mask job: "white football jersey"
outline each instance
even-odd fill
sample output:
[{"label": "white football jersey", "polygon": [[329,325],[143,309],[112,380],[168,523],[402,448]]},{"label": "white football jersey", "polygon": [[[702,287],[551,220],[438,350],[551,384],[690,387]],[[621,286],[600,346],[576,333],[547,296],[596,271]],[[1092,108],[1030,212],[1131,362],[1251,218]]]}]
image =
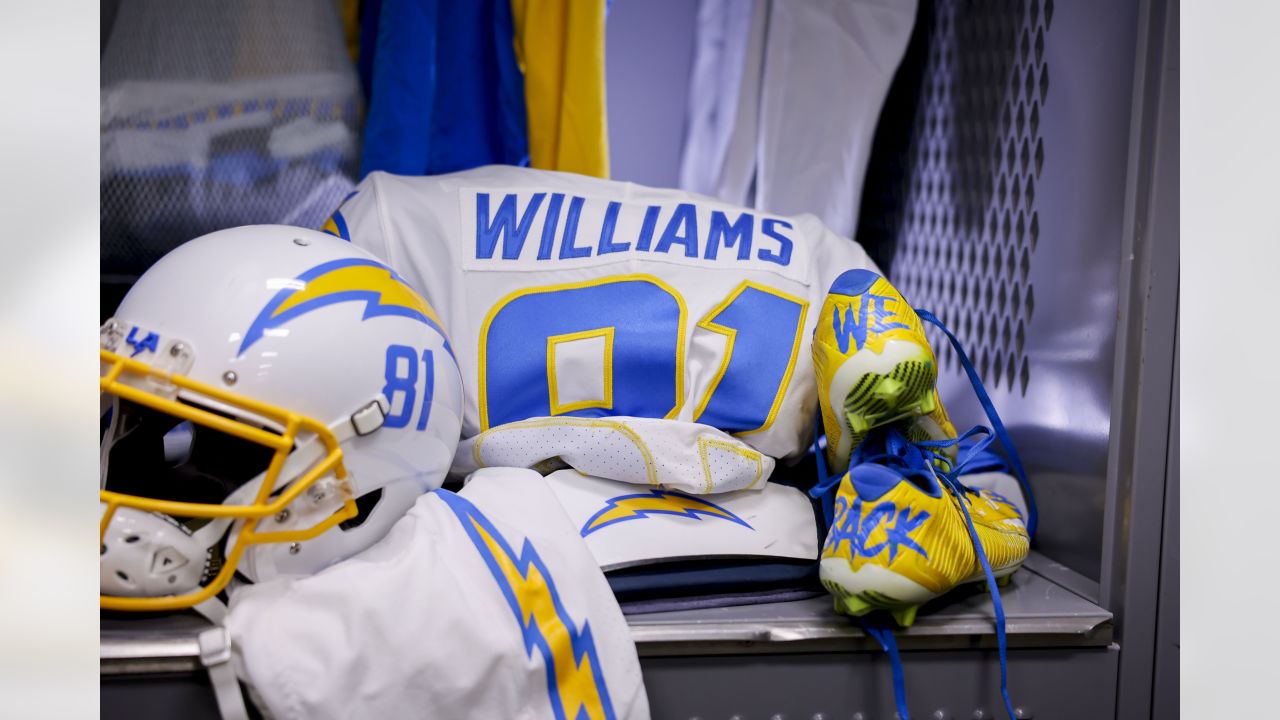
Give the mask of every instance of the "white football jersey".
[{"label": "white football jersey", "polygon": [[441,313],[466,387],[465,439],[492,427],[529,418],[562,415],[582,417],[631,416],[695,421],[735,434],[756,449],[775,458],[799,455],[811,440],[817,400],[809,346],[820,306],[833,278],[851,268],[877,269],[860,246],[827,230],[814,216],[781,217],[730,205],[689,193],[555,172],[505,166],[492,166],[442,176],[406,177],[377,172],[366,178],[324,227],[387,261]]}]

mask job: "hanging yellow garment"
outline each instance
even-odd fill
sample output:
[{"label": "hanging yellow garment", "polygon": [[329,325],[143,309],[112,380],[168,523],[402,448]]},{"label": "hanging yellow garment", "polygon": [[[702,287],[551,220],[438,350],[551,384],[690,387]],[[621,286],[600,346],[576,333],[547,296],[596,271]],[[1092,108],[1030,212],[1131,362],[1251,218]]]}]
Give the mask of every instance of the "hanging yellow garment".
[{"label": "hanging yellow garment", "polygon": [[605,0],[512,0],[516,57],[524,76],[531,167],[573,172],[604,178],[609,174],[605,89]]},{"label": "hanging yellow garment", "polygon": [[339,8],[344,30],[344,38],[347,49],[353,63],[358,62],[360,33],[360,0],[339,0]]}]

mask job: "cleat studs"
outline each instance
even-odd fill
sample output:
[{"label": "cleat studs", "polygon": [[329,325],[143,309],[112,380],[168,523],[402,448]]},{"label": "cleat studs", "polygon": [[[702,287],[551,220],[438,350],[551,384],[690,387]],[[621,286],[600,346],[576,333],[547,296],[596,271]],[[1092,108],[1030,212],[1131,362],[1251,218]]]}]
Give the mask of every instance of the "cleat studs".
[{"label": "cleat studs", "polygon": [[914,623],[919,605],[913,605],[892,610],[891,613],[896,622],[903,628],[909,627]]},{"label": "cleat studs", "polygon": [[931,392],[926,392],[924,397],[919,404],[919,413],[923,415],[927,415],[934,412],[937,407],[936,395]]},{"label": "cleat studs", "polygon": [[860,414],[849,412],[846,417],[853,432],[861,435],[865,435],[872,429],[873,425],[867,418]]},{"label": "cleat studs", "polygon": [[889,402],[896,401],[901,395],[905,388],[905,384],[898,380],[890,378],[884,378],[876,387],[873,392],[876,397]]},{"label": "cleat studs", "polygon": [[865,615],[874,609],[870,604],[855,596],[851,596],[835,600],[837,613],[858,617]]}]

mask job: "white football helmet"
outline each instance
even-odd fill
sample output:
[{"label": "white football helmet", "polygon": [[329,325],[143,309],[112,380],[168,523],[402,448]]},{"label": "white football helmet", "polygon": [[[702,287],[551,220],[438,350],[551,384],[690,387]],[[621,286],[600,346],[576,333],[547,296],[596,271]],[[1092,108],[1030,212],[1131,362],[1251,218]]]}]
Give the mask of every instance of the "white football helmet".
[{"label": "white football helmet", "polygon": [[194,606],[218,594],[237,572],[254,581],[313,573],[375,543],[420,495],[442,484],[460,436],[463,395],[461,376],[435,310],[391,269],[352,244],[320,232],[284,226],[249,226],[212,233],[175,248],[142,276],[101,331],[101,392],[109,419],[102,446],[100,498],[102,503],[100,577],[101,607],[122,610],[165,610]]}]

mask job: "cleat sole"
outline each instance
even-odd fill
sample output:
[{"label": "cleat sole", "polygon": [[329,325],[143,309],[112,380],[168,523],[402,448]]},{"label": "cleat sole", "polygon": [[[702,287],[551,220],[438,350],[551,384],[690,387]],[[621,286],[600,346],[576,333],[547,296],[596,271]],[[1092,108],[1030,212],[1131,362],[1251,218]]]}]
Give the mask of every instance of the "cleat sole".
[{"label": "cleat sole", "polygon": [[820,576],[822,584],[833,596],[836,613],[859,617],[875,610],[888,611],[900,626],[909,627],[915,622],[918,607],[941,594],[932,592],[915,582],[881,566],[865,565],[855,572],[842,557],[823,558],[820,563]]},{"label": "cleat sole", "polygon": [[860,617],[865,615],[876,609],[876,608],[858,597],[848,597],[844,598],[834,598],[835,609],[837,613],[856,617]]},{"label": "cleat sole", "polygon": [[[993,567],[993,573],[995,577],[997,588],[1002,589],[1006,588],[1012,584],[1012,578],[1016,571],[1021,568],[1023,562],[1019,562],[1009,567],[997,569]],[[979,571],[972,576],[962,581],[960,585],[977,585],[981,590],[990,594],[991,589],[988,584],[984,573]]]},{"label": "cleat sole", "polygon": [[889,340],[877,351],[865,348],[843,358],[829,375],[820,375],[819,380],[824,419],[830,414],[834,427],[827,427],[830,457],[836,470],[844,469],[852,452],[861,444],[867,434],[876,428],[902,422],[907,429],[920,419],[942,411],[936,390],[937,368],[932,351],[922,337],[922,342],[902,339]]},{"label": "cleat sole", "polygon": [[910,627],[914,622],[919,605],[911,605],[892,611],[892,615],[896,622],[902,627]]},{"label": "cleat sole", "polygon": [[868,432],[875,428],[905,419],[930,414],[936,409],[937,399],[934,390],[936,379],[936,365],[927,359],[900,362],[887,373],[868,372],[858,377],[845,397],[843,405],[844,415],[853,434],[854,448]]}]

